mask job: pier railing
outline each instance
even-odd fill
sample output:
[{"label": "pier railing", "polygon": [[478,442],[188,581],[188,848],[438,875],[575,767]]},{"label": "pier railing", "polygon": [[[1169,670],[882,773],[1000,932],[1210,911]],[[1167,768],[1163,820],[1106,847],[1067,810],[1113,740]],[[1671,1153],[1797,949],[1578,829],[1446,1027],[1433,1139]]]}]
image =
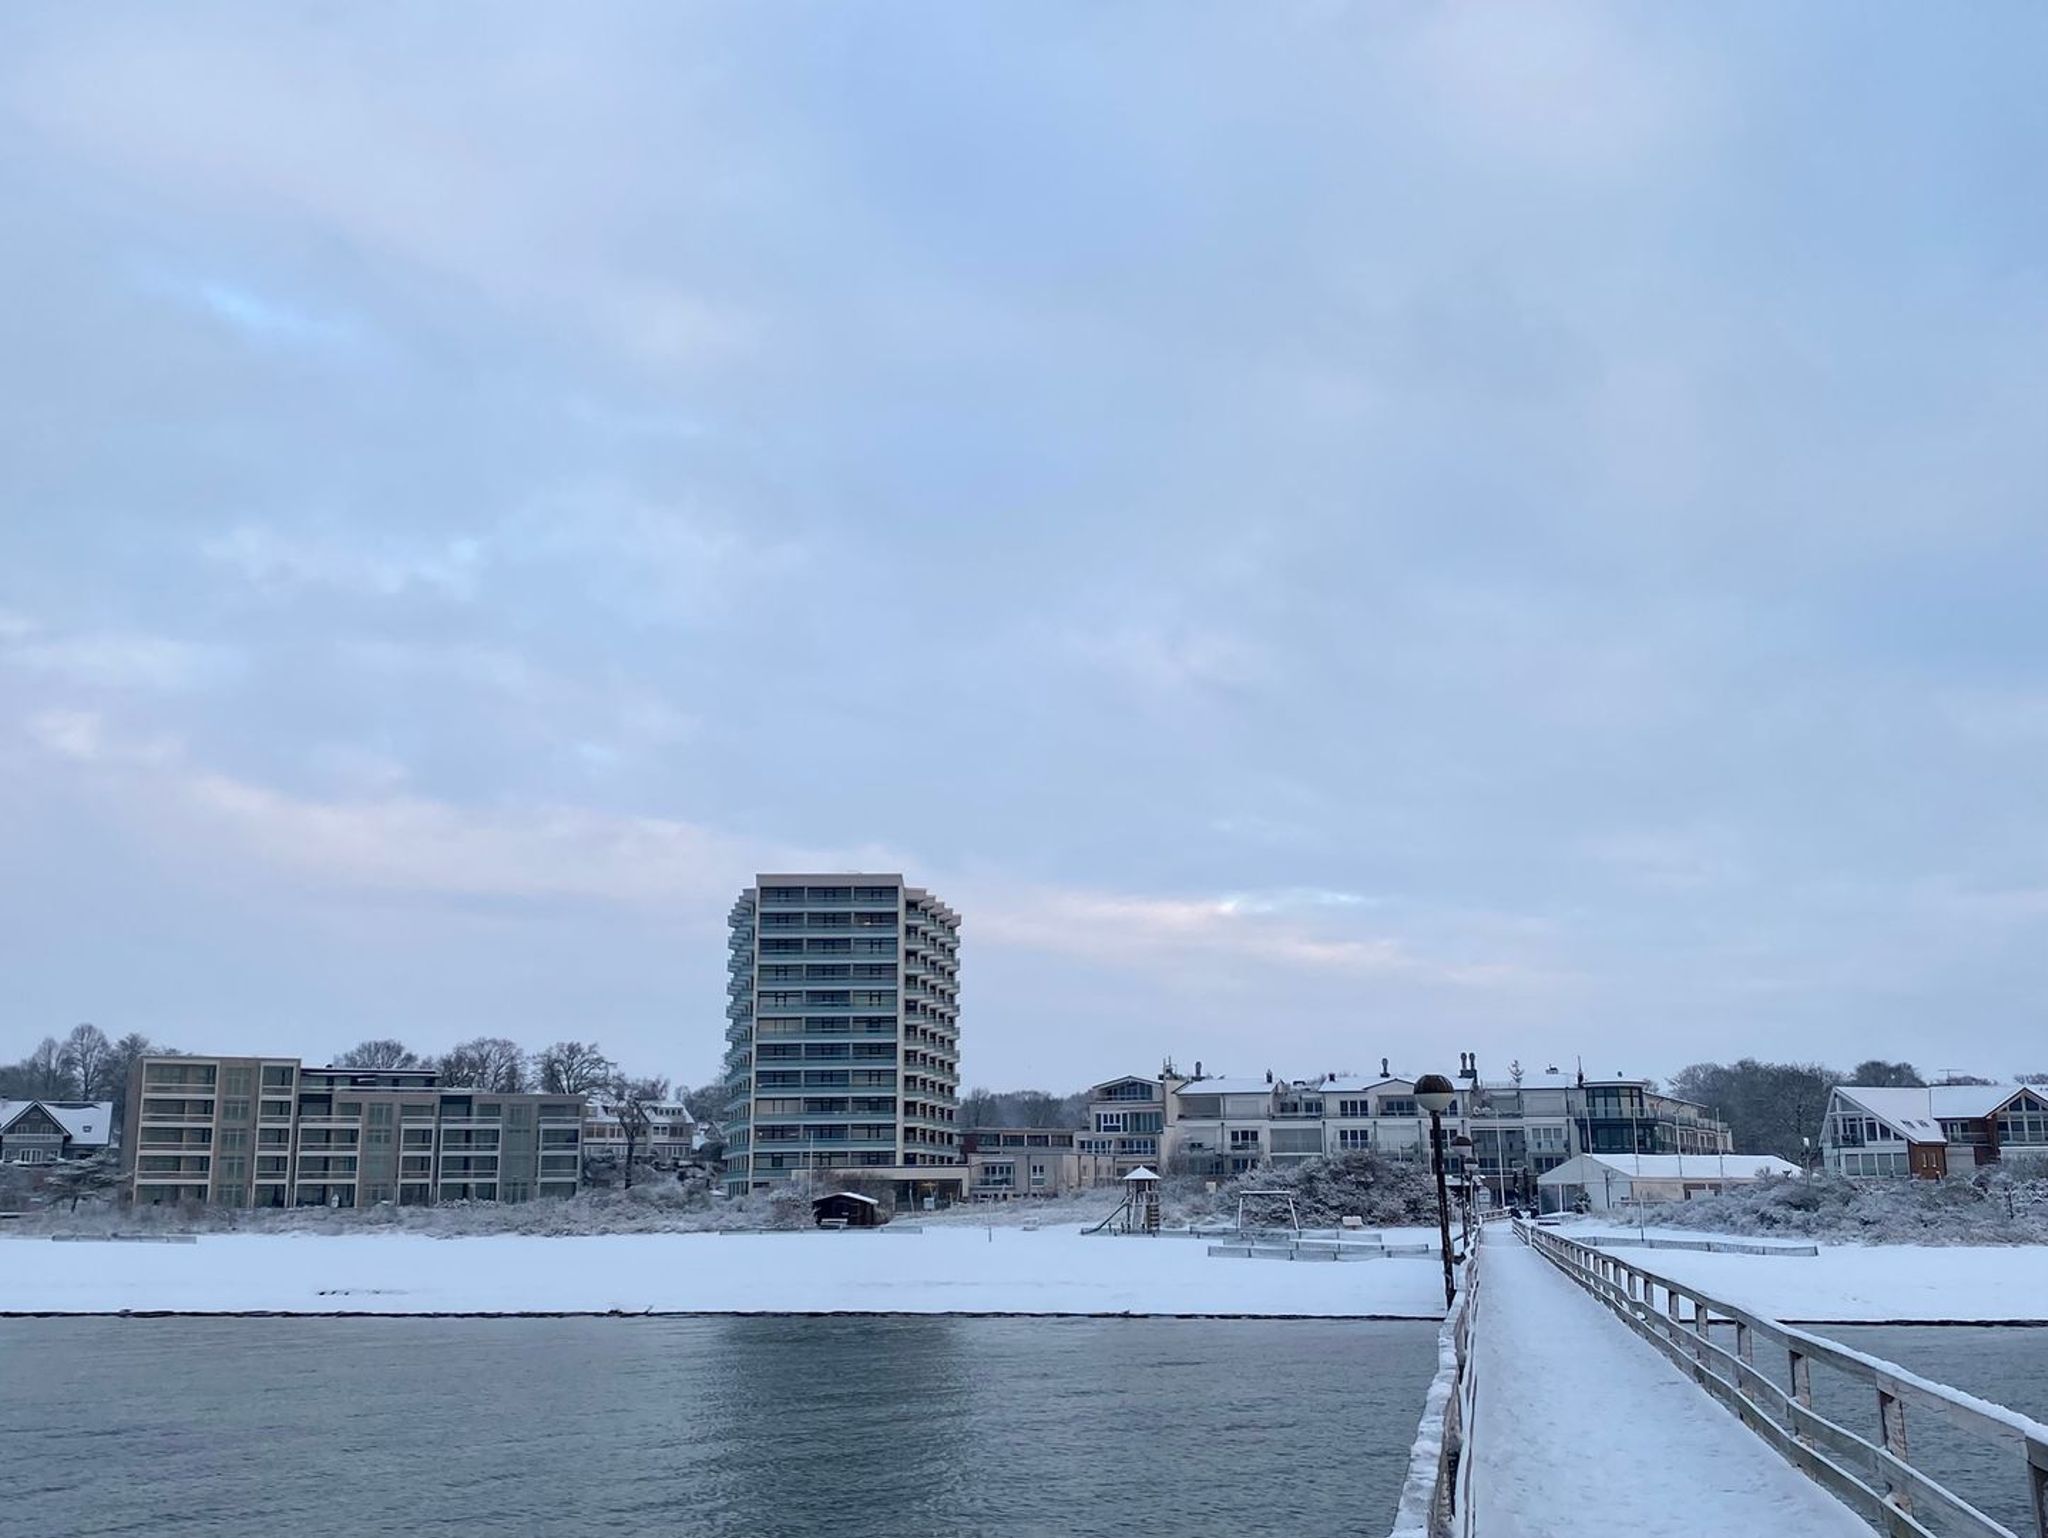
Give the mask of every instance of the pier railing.
[{"label": "pier railing", "polygon": [[[1939,1416],[1990,1449],[2025,1479],[2033,1517],[2026,1538],[2048,1538],[2048,1425],[1800,1329],[1757,1315],[1611,1254],[1530,1224],[1517,1221],[1514,1231],[1731,1409],[1753,1432],[1892,1538],[2022,1538],[1932,1478],[1910,1461],[1907,1412]],[[1813,1409],[1812,1370],[1816,1363],[1838,1372],[1871,1393],[1878,1438],[1865,1437]]]},{"label": "pier railing", "polygon": [[1390,1538],[1466,1538],[1472,1532],[1470,1498],[1473,1462],[1467,1443],[1476,1389],[1471,1340],[1477,1319],[1479,1267],[1476,1253],[1461,1266],[1456,1300],[1438,1331],[1438,1369],[1429,1388]]}]

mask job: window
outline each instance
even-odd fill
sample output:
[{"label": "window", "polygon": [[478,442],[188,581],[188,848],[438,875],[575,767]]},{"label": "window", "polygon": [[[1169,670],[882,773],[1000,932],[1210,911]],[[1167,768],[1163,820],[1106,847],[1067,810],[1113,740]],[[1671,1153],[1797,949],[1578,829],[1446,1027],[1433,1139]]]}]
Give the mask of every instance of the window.
[{"label": "window", "polygon": [[1419,1112],[1417,1103],[1412,1096],[1387,1096],[1382,1099],[1380,1114],[1384,1116],[1408,1118],[1417,1116]]},{"label": "window", "polygon": [[1341,1150],[1352,1151],[1369,1149],[1371,1145],[1369,1129],[1338,1129],[1338,1145]]},{"label": "window", "polygon": [[1366,1118],[1371,1116],[1370,1102],[1366,1099],[1340,1099],[1337,1103],[1337,1113],[1340,1118]]},{"label": "window", "polygon": [[1096,1131],[1102,1133],[1119,1133],[1125,1131],[1125,1113],[1096,1113]]},{"label": "window", "polygon": [[246,1067],[232,1067],[224,1070],[221,1079],[221,1089],[224,1094],[245,1097],[250,1095],[252,1089],[253,1071]]},{"label": "window", "polygon": [[1256,1129],[1230,1129],[1230,1147],[1234,1151],[1259,1148],[1261,1138],[1260,1131]]},{"label": "window", "polygon": [[222,1101],[221,1110],[221,1120],[230,1122],[250,1120],[251,1101],[245,1096],[237,1098],[227,1098]]},{"label": "window", "polygon": [[291,1115],[291,1102],[287,1099],[264,1099],[260,1106],[260,1114],[265,1119],[289,1119]]},{"label": "window", "polygon": [[220,1132],[219,1146],[222,1152],[247,1150],[249,1134],[246,1129],[225,1129]]},{"label": "window", "polygon": [[263,1088],[291,1088],[295,1071],[290,1066],[270,1065],[261,1069],[261,1084]]}]

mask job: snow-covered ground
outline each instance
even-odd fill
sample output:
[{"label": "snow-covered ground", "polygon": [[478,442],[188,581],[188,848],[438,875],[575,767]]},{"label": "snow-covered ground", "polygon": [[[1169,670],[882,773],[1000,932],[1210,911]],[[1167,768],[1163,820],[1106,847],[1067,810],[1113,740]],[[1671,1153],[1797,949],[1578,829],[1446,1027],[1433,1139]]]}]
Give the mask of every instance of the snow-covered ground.
[{"label": "snow-covered ground", "polygon": [[[562,1237],[504,1236],[440,1239],[419,1235],[207,1235],[190,1244],[125,1244],[0,1237],[0,1313],[199,1312],[203,1313],[836,1312],[1255,1315],[1434,1317],[1442,1314],[1441,1272],[1433,1260],[1402,1258],[1334,1264],[1212,1258],[1198,1239],[1086,1236],[1075,1230],[951,1224],[921,1231],[651,1234]],[[1423,1232],[1390,1230],[1386,1242],[1417,1242]]]},{"label": "snow-covered ground", "polygon": [[[2048,1321],[2048,1245],[2010,1246],[1820,1245],[1818,1257],[1755,1256],[1622,1248],[1612,1251],[1620,1259],[1766,1316],[1789,1321]],[[1572,1237],[1604,1232],[1629,1237],[1635,1233],[1594,1222],[1562,1226],[1558,1231]],[[1718,1236],[1687,1230],[1684,1239],[1704,1239]],[[1671,1230],[1650,1229],[1652,1236],[1671,1235]]]}]

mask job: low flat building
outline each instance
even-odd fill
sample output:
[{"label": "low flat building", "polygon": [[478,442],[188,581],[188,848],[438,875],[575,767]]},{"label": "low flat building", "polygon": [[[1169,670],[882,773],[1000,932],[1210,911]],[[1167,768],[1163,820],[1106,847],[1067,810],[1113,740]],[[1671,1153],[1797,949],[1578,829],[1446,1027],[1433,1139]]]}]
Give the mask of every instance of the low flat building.
[{"label": "low flat building", "polygon": [[2011,1084],[1904,1087],[1841,1085],[1832,1090],[1821,1130],[1822,1165],[1831,1173],[1850,1176],[1940,1178],[1952,1174],[1967,1174],[2017,1153],[2048,1158],[2048,1089]]},{"label": "low flat building", "polygon": [[1760,1180],[1798,1176],[1798,1166],[1775,1156],[1723,1154],[1578,1154],[1538,1177],[1541,1205],[1545,1211],[1563,1211],[1582,1205],[1600,1213],[1623,1205],[1674,1203],[1753,1184]]},{"label": "low flat building", "polygon": [[581,1095],[512,1094],[441,1086],[436,1071],[306,1068],[291,1058],[152,1056],[139,1059],[130,1072],[122,1154],[122,1200],[141,1204],[198,1203],[234,1207],[427,1205],[463,1200],[518,1202],[538,1196],[571,1196],[581,1184],[584,1103]]},{"label": "low flat building", "polygon": [[1110,1155],[1080,1152],[1079,1146],[1088,1136],[1072,1129],[1022,1128],[976,1128],[962,1134],[968,1172],[968,1196],[975,1200],[1000,1200],[1028,1196],[1051,1197],[1115,1180]]},{"label": "low flat building", "polygon": [[112,1137],[114,1101],[0,1100],[0,1163],[41,1164],[92,1156],[109,1148]]}]

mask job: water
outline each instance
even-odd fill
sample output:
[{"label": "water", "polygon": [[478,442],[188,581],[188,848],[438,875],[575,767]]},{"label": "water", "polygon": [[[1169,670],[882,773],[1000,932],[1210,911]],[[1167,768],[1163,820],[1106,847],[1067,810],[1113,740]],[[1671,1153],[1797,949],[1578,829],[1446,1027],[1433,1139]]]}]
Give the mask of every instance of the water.
[{"label": "water", "polygon": [[[1859,1351],[1884,1358],[1909,1370],[2048,1422],[2048,1328],[1829,1326],[1817,1332]],[[2032,1532],[2032,1510],[2023,1457],[2016,1451],[1986,1442],[1952,1426],[1945,1418],[1908,1406],[1907,1435],[1910,1460],[1920,1470],[2015,1531]],[[1812,1375],[1816,1409],[1847,1428],[1876,1441],[1881,1435],[1874,1392],[1816,1364]]]},{"label": "water", "polygon": [[1383,1534],[1389,1527],[1434,1355],[1434,1326],[1385,1322],[1105,1320],[713,1318],[624,1320],[0,1320],[0,1534],[268,1537],[278,1533],[559,1534],[576,1532],[906,1538],[910,1535]]}]

